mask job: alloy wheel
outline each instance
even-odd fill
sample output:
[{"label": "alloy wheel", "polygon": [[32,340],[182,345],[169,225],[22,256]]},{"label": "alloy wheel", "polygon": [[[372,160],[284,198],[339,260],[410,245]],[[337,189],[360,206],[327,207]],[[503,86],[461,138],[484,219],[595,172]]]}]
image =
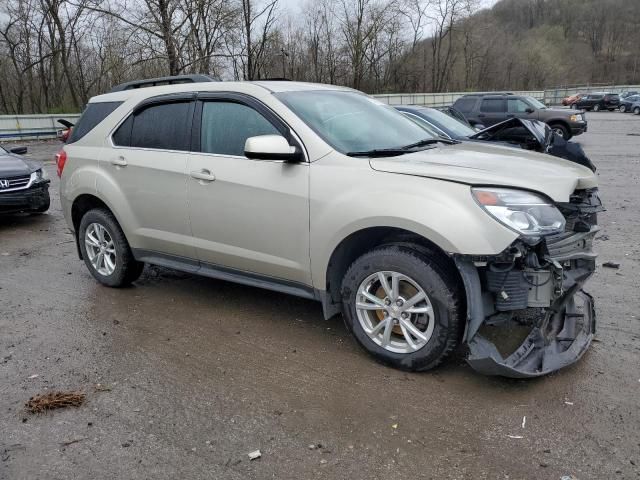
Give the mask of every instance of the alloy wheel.
[{"label": "alloy wheel", "polygon": [[100,275],[107,276],[111,275],[115,271],[116,265],[116,250],[114,242],[111,236],[105,227],[98,223],[92,223],[87,226],[85,233],[84,240],[88,258],[92,266]]},{"label": "alloy wheel", "polygon": [[370,275],[361,282],[356,295],[356,311],[358,320],[362,328],[372,341],[384,349],[394,353],[411,353],[421,349],[428,343],[433,333],[435,322],[433,307],[427,294],[413,279],[401,273],[390,271],[381,271]]}]

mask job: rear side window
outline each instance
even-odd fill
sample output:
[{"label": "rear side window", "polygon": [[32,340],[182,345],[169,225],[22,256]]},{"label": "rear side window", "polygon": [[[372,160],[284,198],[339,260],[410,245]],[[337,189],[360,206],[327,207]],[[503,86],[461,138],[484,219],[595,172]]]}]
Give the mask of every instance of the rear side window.
[{"label": "rear side window", "polygon": [[73,128],[68,143],[72,143],[78,141],[88,133],[117,108],[123,103],[121,102],[102,102],[98,103],[89,103],[86,107],[77,123]]},{"label": "rear side window", "polygon": [[131,115],[116,131],[113,136],[114,143],[119,146],[168,150],[188,151],[190,147],[190,129],[192,113],[192,101],[180,101],[168,103],[151,105]]},{"label": "rear side window", "polygon": [[485,112],[505,112],[505,103],[504,99],[484,99],[482,102],[480,111]]},{"label": "rear side window", "polygon": [[467,113],[472,111],[476,103],[477,99],[475,98],[459,98],[454,104],[454,108],[460,112]]},{"label": "rear side window", "polygon": [[281,134],[265,117],[251,107],[240,103],[217,101],[211,101],[203,103],[201,133],[201,152],[225,155],[244,156],[244,147],[247,138],[262,135],[277,135]]}]

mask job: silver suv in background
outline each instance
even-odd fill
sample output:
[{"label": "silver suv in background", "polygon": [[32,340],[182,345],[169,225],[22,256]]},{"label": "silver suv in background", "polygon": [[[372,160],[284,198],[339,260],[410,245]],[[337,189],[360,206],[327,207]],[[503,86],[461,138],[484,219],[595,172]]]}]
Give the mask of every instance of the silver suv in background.
[{"label": "silver suv in background", "polygon": [[[588,168],[541,154],[477,143],[473,144],[433,137],[399,112],[359,92],[333,86],[289,82],[259,81],[197,83],[120,90],[93,98],[58,158],[63,213],[77,241],[78,251],[93,276],[104,285],[118,287],[136,281],[146,262],[320,301],[326,318],[340,313],[359,345],[381,362],[406,370],[426,370],[435,367],[461,343],[468,345],[468,362],[480,372],[518,377],[540,376],[577,361],[586,350],[593,336],[595,321],[592,298],[580,289],[596,268],[592,242],[597,231],[596,212],[601,209],[595,176]],[[507,352],[501,341],[513,342],[513,329],[524,332],[518,347]]]}]

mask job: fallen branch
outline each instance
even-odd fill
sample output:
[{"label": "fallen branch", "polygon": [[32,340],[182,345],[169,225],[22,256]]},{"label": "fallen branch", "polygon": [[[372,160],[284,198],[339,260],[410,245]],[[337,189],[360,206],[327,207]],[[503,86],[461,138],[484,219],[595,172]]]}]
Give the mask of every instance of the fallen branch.
[{"label": "fallen branch", "polygon": [[79,391],[72,392],[51,392],[44,394],[39,394],[30,398],[26,405],[27,410],[31,413],[41,413],[50,410],[69,407],[80,407],[84,402],[86,397],[85,394]]}]

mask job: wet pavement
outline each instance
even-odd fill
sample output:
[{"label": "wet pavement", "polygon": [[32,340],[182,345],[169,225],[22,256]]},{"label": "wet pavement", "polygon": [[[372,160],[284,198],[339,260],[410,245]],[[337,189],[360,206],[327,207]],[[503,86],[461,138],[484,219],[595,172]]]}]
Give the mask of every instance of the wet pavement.
[{"label": "wet pavement", "polygon": [[[576,138],[599,168],[602,196],[608,210],[599,216],[603,230],[596,242],[600,265],[608,260],[622,264],[618,270],[600,267],[586,289],[595,296],[598,319],[597,341],[578,364],[546,378],[524,381],[485,377],[475,373],[458,357],[431,373],[407,374],[376,364],[348,337],[340,317],[324,322],[319,303],[149,266],[134,287],[118,290],[98,286],[81,262],[60,211],[56,177],[52,181],[53,204],[48,215],[0,218],[0,479],[140,478],[281,479],[394,479],[417,478],[442,479],[558,479],[567,474],[579,479],[640,479],[640,251],[640,116],[602,112],[589,114],[589,133]],[[32,395],[54,389],[80,389],[87,393],[86,405],[36,416],[25,413],[24,404]],[[59,145],[55,142],[29,145],[32,157],[50,160]],[[247,453],[260,449],[262,458],[250,462]],[[49,161],[47,172],[55,177],[54,165]]]}]

